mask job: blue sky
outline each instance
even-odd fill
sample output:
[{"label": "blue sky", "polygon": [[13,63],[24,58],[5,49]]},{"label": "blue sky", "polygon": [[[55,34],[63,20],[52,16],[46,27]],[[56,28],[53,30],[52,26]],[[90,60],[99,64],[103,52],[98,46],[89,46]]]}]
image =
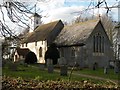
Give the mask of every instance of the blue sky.
[{"label": "blue sky", "polygon": [[[79,5],[87,7],[92,1],[92,6],[93,4],[96,5],[98,1],[99,0],[65,0],[64,2],[65,6],[71,6],[75,5],[76,6],[81,6]],[[102,1],[103,0],[101,0],[101,1]],[[113,0],[113,1],[114,1],[115,0]],[[109,3],[110,3],[110,2],[109,1]]]},{"label": "blue sky", "polygon": [[88,1],[86,2],[80,1],[82,2],[78,1],[80,2],[75,2],[65,1],[64,4],[64,6],[68,7],[71,6],[81,6],[79,5],[85,6],[89,6],[87,5],[91,2]]}]

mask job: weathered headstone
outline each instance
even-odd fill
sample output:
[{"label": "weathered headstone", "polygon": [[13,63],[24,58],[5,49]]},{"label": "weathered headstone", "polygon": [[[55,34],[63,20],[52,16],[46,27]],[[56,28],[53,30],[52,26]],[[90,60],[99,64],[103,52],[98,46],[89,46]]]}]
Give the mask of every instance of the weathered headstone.
[{"label": "weathered headstone", "polygon": [[60,66],[60,75],[63,76],[67,76],[67,73],[68,69],[66,59],[64,57],[60,57],[62,58],[59,58],[58,62]]},{"label": "weathered headstone", "polygon": [[97,65],[96,61],[93,65],[93,70],[96,70],[97,69]]},{"label": "weathered headstone", "polygon": [[54,69],[53,65],[49,65],[48,68],[48,73],[53,73]]},{"label": "weathered headstone", "polygon": [[104,67],[104,74],[108,74],[108,68],[106,67]]},{"label": "weathered headstone", "polygon": [[45,66],[45,64],[44,63],[40,63],[39,66],[40,70],[44,70]]},{"label": "weathered headstone", "polygon": [[67,73],[68,69],[67,65],[61,65],[60,70],[60,75],[63,76],[67,76]]},{"label": "weathered headstone", "polygon": [[53,73],[54,68],[53,65],[53,60],[51,59],[47,59],[47,63],[48,73]]},{"label": "weathered headstone", "polygon": [[118,66],[115,65],[114,69],[114,73],[118,73],[119,71],[119,70]]},{"label": "weathered headstone", "polygon": [[114,72],[118,74],[119,73],[120,75],[120,61],[116,61],[115,64],[114,68]]},{"label": "weathered headstone", "polygon": [[18,64],[23,65],[24,65],[24,58],[23,60],[19,60],[18,63]]}]

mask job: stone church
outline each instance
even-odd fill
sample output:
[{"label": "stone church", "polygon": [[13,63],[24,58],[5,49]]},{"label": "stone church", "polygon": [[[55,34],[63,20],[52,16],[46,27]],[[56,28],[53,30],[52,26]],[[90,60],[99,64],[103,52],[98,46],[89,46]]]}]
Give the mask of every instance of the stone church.
[{"label": "stone church", "polygon": [[37,14],[33,14],[35,15],[30,18],[32,18],[30,22],[30,31],[26,36],[22,42],[20,47],[23,48],[27,48],[31,51],[32,51],[36,54],[38,61],[36,62],[41,63],[45,63],[44,57],[45,55],[45,53],[50,44],[55,43],[56,43],[57,46],[60,53],[60,57],[64,58],[66,60],[67,64],[68,65],[72,66],[75,64],[76,64],[81,67],[93,67],[94,63],[95,64],[99,67],[104,67],[108,65],[109,65],[109,60],[112,60],[113,58],[113,54],[112,45],[101,22],[101,21],[97,19],[95,20],[91,20],[84,22],[79,23],[68,26],[64,26],[64,25],[61,20],[56,21],[45,24],[41,24],[41,16]]},{"label": "stone church", "polygon": [[81,67],[88,67],[92,68],[96,63],[97,67],[104,67],[109,65],[109,60],[113,60],[113,54],[112,45],[100,20],[90,20],[85,22],[84,22],[71,25],[72,26],[67,26],[63,28],[63,29],[57,37],[55,41],[55,43],[59,46],[59,50],[61,54],[61,57],[64,57],[67,62],[67,64],[72,66],[72,65],[76,64],[80,66]]}]

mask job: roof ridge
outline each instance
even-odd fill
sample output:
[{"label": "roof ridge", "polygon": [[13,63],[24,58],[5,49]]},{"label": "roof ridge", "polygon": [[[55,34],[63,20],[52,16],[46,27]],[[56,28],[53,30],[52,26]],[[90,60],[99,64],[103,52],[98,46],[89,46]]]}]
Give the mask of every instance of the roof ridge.
[{"label": "roof ridge", "polygon": [[[58,20],[56,21],[50,22],[45,24],[39,25],[33,32],[34,34],[34,31],[37,31],[37,28],[44,26],[51,24],[56,23],[55,25],[55,27],[57,23],[61,21],[62,20]],[[38,29],[38,31],[39,31],[39,30]]]},{"label": "roof ridge", "polygon": [[[49,34],[50,33],[51,33],[53,29],[54,31],[54,29],[59,23],[60,25],[62,21],[60,20],[56,20],[58,21],[55,21],[41,25],[38,26],[29,36],[25,39],[23,43],[27,42],[31,42],[41,40],[45,40]],[[38,39],[38,37],[39,37],[39,38]]]},{"label": "roof ridge", "polygon": [[71,25],[65,26],[66,27],[73,27],[75,25],[81,25],[91,22],[96,22],[97,23],[101,20],[97,19],[91,19],[93,20],[82,21],[84,22],[75,23]]},{"label": "roof ridge", "polygon": [[[96,26],[100,21],[101,20],[96,19],[95,20],[91,20],[80,23],[75,24],[68,26],[64,27],[64,28],[58,36],[55,41],[56,43],[61,44],[65,44],[65,45],[69,43],[70,45],[73,44],[78,43],[76,44],[81,43],[83,43],[89,36],[92,32]],[[77,40],[78,41],[73,41],[73,40]]]}]

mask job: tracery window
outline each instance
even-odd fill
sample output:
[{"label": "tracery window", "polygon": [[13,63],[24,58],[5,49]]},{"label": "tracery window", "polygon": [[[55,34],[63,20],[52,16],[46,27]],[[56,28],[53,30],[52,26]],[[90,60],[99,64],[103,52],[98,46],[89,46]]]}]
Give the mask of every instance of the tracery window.
[{"label": "tracery window", "polygon": [[104,53],[104,38],[101,34],[97,33],[97,34],[93,36],[93,52]]}]

